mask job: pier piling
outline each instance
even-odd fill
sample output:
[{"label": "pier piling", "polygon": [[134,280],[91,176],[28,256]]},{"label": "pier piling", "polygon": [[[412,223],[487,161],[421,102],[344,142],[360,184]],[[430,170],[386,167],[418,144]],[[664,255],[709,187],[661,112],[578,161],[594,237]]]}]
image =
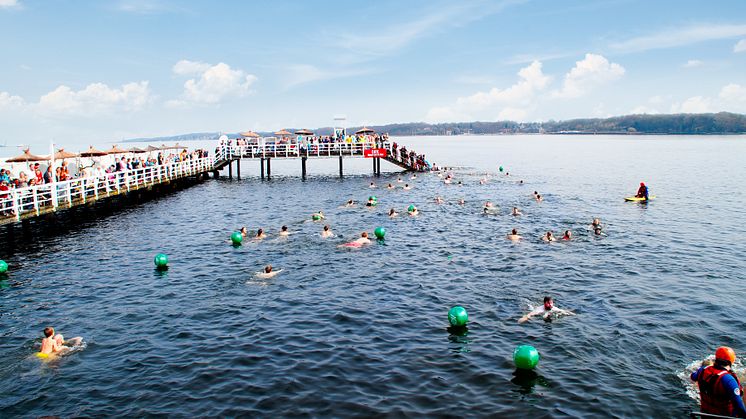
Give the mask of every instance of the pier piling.
[{"label": "pier piling", "polygon": [[236,164],[237,178],[239,181],[241,178],[241,160],[240,158],[236,160]]},{"label": "pier piling", "polygon": [[233,177],[233,171],[232,162],[230,162],[228,163],[229,175],[229,179],[232,179]]},{"label": "pier piling", "polygon": [[306,167],[307,157],[303,157],[301,158],[302,164],[302,180],[306,181]]},{"label": "pier piling", "polygon": [[343,178],[343,157],[340,152],[339,161],[339,174],[340,178]]},{"label": "pier piling", "polygon": [[268,179],[270,179],[271,175],[271,166],[270,162],[272,160],[269,158],[266,159],[267,178]]},{"label": "pier piling", "polygon": [[260,167],[261,179],[264,180],[265,176],[265,160],[266,159],[262,158],[260,160]]}]

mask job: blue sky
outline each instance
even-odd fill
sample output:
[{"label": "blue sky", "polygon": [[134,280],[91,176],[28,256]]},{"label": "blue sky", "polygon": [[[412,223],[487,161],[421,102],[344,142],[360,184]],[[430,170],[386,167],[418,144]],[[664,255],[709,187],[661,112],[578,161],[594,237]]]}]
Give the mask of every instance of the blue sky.
[{"label": "blue sky", "polygon": [[334,114],[346,114],[350,125],[419,121],[512,120],[535,121],[624,114],[721,111],[746,112],[746,1],[639,1],[635,0],[561,1],[283,1],[271,2],[139,0],[87,1],[0,0],[0,143],[47,146],[50,138],[63,145],[99,144],[124,138],[207,131],[274,130],[286,127],[315,127],[331,125]]}]

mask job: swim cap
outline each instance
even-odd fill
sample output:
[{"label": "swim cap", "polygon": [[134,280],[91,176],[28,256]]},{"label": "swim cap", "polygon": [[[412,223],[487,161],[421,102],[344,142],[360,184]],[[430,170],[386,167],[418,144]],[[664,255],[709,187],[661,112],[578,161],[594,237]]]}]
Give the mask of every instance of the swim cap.
[{"label": "swim cap", "polygon": [[731,363],[735,362],[736,358],[736,355],[733,349],[729,347],[718,347],[715,353],[715,358],[718,360],[722,360],[727,361]]},{"label": "swim cap", "polygon": [[411,212],[415,210],[415,206],[414,205],[411,205],[408,207],[408,211]]},{"label": "swim cap", "polygon": [[641,182],[640,184],[641,186],[645,186],[644,182]]}]

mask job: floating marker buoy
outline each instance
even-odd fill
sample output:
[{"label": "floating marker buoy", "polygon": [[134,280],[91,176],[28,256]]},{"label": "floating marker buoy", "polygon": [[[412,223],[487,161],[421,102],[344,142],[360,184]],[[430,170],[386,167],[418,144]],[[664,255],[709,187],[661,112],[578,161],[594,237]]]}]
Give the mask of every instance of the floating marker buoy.
[{"label": "floating marker buoy", "polygon": [[382,240],[384,239],[386,233],[386,229],[383,227],[377,227],[374,231],[374,233],[377,238],[377,239]]},{"label": "floating marker buoy", "polygon": [[167,268],[168,263],[168,259],[167,255],[160,253],[156,255],[154,259],[154,263],[157,269],[163,269]]},{"label": "floating marker buoy", "polygon": [[540,359],[540,355],[537,349],[532,346],[528,345],[521,345],[515,349],[513,354],[513,358],[515,365],[518,369],[522,369],[529,370],[534,369],[537,365]]},{"label": "floating marker buoy", "polygon": [[459,306],[455,306],[450,309],[448,313],[448,317],[449,323],[453,326],[465,326],[468,321],[468,316],[467,312],[463,307]]},{"label": "floating marker buoy", "polygon": [[239,245],[241,244],[243,239],[243,236],[240,231],[239,233],[237,230],[237,232],[233,232],[230,237],[231,241],[233,244],[234,245]]},{"label": "floating marker buoy", "polygon": [[504,170],[503,166],[499,166],[499,171],[501,172],[505,171]]},{"label": "floating marker buoy", "polygon": [[7,273],[8,269],[8,265],[5,261],[1,260],[0,261],[0,274],[3,274]]}]

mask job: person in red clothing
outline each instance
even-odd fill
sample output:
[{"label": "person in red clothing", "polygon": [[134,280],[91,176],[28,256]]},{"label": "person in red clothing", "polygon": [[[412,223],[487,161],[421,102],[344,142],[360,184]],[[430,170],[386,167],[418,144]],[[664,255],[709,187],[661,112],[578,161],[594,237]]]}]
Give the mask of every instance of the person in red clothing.
[{"label": "person in red clothing", "polygon": [[736,358],[734,350],[728,347],[720,347],[716,350],[714,365],[702,366],[689,377],[697,383],[700,391],[702,413],[733,417],[746,418],[746,408],[742,399],[743,389],[738,378],[731,369],[732,365]]}]

